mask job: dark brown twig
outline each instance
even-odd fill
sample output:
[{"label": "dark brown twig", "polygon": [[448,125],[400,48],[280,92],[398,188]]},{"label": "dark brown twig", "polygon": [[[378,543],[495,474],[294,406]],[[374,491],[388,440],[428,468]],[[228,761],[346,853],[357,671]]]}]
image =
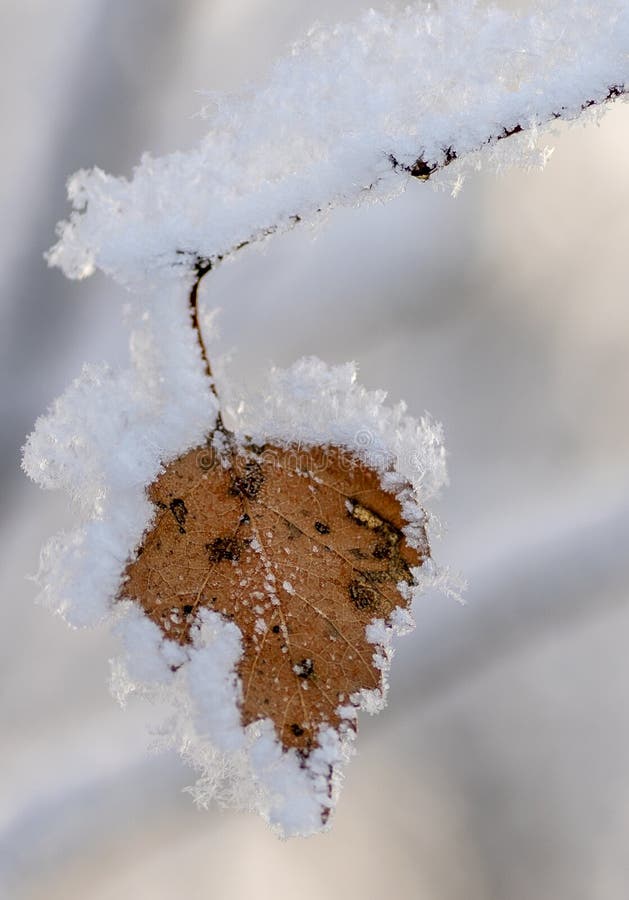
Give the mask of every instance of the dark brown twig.
[{"label": "dark brown twig", "polygon": [[217,391],[215,381],[200,325],[198,311],[198,292],[201,281],[212,268],[212,260],[202,257],[197,257],[194,265],[195,279],[189,292],[189,309],[192,328],[195,332],[200,349],[205,373],[208,379],[210,388],[218,403],[215,428],[212,433],[219,431],[229,439],[234,436],[226,427],[223,421],[219,395]]},{"label": "dark brown twig", "polygon": [[192,327],[196,334],[199,345],[204,366],[205,372],[211,384],[212,392],[218,397],[215,386],[212,371],[200,326],[198,315],[198,292],[200,283],[202,279],[212,268],[212,263],[209,259],[201,258],[197,258],[195,265],[195,279],[189,294],[189,308]]}]

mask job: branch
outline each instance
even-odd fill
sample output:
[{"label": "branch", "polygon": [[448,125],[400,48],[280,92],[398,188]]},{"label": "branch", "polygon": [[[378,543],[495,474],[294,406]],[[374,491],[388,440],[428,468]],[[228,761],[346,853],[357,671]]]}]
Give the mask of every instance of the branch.
[{"label": "branch", "polygon": [[[195,149],[157,159],[145,155],[129,180],[110,176],[97,169],[76,173],[68,187],[75,212],[59,228],[60,242],[48,253],[49,264],[61,266],[69,277],[81,278],[98,268],[125,283],[145,281],[147,273],[182,266],[189,270],[200,258],[213,266],[244,247],[319,217],[334,207],[386,200],[405,188],[404,176],[428,180],[444,169],[510,137],[561,119],[574,120],[585,110],[625,96],[629,77],[629,5],[603,0],[594,8],[585,0],[566,0],[524,17],[478,6],[473,2],[445,2],[438,9],[416,5],[391,17],[371,12],[356,23],[315,31],[273,70],[266,82],[242,94],[217,99],[210,117],[210,131]],[[530,164],[531,151],[520,145],[510,162]]]},{"label": "branch", "polygon": [[[402,164],[394,154],[389,154],[388,158],[393,170],[403,173],[424,182],[456,161],[517,134],[524,133],[532,128],[547,125],[557,120],[574,121],[575,115],[566,116],[566,107],[561,107],[556,111],[552,112],[546,122],[530,122],[524,125],[518,123],[486,138],[481,144],[467,153],[461,154],[452,146],[442,148],[440,158],[435,161],[427,161],[422,154],[411,164]],[[178,250],[177,254],[194,261],[192,265],[198,277],[192,289],[196,307],[196,293],[200,280],[214,267],[222,262],[225,258],[233,256],[240,250],[255,243],[262,242],[280,231],[287,232],[303,221],[299,214],[292,214],[286,223],[279,223],[254,232],[250,236],[233,247],[211,258],[200,257],[198,251]],[[595,106],[603,106],[620,97],[626,97],[628,92],[627,87],[623,84],[609,86],[601,97],[590,99],[581,103],[579,114]],[[374,190],[382,179],[378,180],[362,190],[369,191]],[[204,359],[208,365],[202,338],[199,333],[199,339],[202,349]],[[324,212],[324,208],[319,208],[315,211],[320,214]],[[197,328],[196,313],[192,323]],[[327,212],[333,205],[329,204]],[[193,305],[191,293],[191,306]]]}]

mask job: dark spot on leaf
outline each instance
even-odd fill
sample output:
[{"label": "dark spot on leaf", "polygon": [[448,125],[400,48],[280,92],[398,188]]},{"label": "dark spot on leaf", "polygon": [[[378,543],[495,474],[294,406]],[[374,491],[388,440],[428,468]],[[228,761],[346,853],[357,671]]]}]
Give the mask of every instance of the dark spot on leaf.
[{"label": "dark spot on leaf", "polygon": [[280,626],[278,625],[274,625],[271,630],[272,630],[273,633],[278,634],[280,631]]},{"label": "dark spot on leaf", "polygon": [[185,604],[183,607],[183,611],[185,615],[188,615],[192,613],[194,607],[190,604]]},{"label": "dark spot on leaf", "polygon": [[179,527],[180,533],[185,534],[185,524],[188,511],[182,498],[175,498],[170,503],[169,507],[172,514]]},{"label": "dark spot on leaf", "polygon": [[366,583],[375,584],[380,584],[388,581],[390,577],[388,572],[379,570],[363,570],[358,573]]},{"label": "dark spot on leaf", "polygon": [[262,468],[258,462],[250,460],[244,465],[244,474],[234,478],[231,485],[230,492],[234,495],[243,495],[249,499],[255,499],[264,481],[264,476]]},{"label": "dark spot on leaf", "polygon": [[316,521],[314,524],[315,529],[321,534],[330,534],[330,527],[326,524],[319,521]]},{"label": "dark spot on leaf", "polygon": [[296,723],[291,724],[291,730],[293,734],[297,737],[299,737],[303,735],[305,730]]},{"label": "dark spot on leaf", "polygon": [[299,678],[305,679],[310,677],[314,672],[314,665],[312,659],[308,658],[303,658],[295,667],[295,672]]},{"label": "dark spot on leaf", "polygon": [[387,540],[380,541],[374,546],[373,555],[376,559],[390,559],[393,551],[393,546],[391,542]]},{"label": "dark spot on leaf", "polygon": [[366,581],[355,579],[349,584],[349,594],[352,601],[357,608],[363,610],[372,608],[377,605],[377,592]]},{"label": "dark spot on leaf", "polygon": [[219,537],[205,546],[208,551],[210,562],[217,563],[225,560],[234,561],[239,560],[241,547],[239,542],[232,537]]}]

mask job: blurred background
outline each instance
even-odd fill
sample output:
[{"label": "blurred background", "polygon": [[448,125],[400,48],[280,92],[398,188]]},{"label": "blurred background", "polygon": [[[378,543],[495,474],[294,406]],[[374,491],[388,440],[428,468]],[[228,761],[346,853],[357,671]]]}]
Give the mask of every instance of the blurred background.
[{"label": "blurred background", "polygon": [[406,897],[430,900],[625,900],[629,894],[629,317],[626,258],[629,241],[629,108],[619,104],[596,125],[561,128],[547,140],[557,148],[545,172],[475,176],[456,200],[418,183],[389,205],[337,211],[316,238],[298,229],[216,271],[204,284],[203,304],[221,306],[219,352],[232,352],[232,373],[240,380],[256,380],[271,362],[284,366],[305,353],[333,362],[357,359],[363,383],[407,400],[412,414],[430,411],[445,427],[451,483],[436,508],[448,528],[434,555],[468,578],[467,606],[430,594],[416,605],[417,631],[399,643],[388,709],[375,720],[364,721],[332,832],[306,840],[279,841],[252,814],[197,810],[183,790],[194,778],[177,757],[146,752],[157,711],[135,703],[122,712],[105,686],[116,644],[104,629],[77,633],[34,603],[35,587],[24,578],[37,569],[40,543],[73,520],[65,497],[41,492],[19,472],[20,447],[36,418],[87,362],[125,363],[128,337],[121,323],[122,291],[99,274],[79,285],[46,268],[41,254],[54,240],[54,224],[67,214],[64,181],[75,169],[96,165],[126,175],[145,148],[157,154],[192,146],[204,130],[199,89],[231,90],[263,77],[272,61],[312,22],[354,17],[367,4],[357,0],[157,0],[110,3],[105,0],[3,0],[0,9],[2,115],[0,320],[2,405],[0,434],[2,625],[0,632],[0,895],[10,900],[264,898]]}]

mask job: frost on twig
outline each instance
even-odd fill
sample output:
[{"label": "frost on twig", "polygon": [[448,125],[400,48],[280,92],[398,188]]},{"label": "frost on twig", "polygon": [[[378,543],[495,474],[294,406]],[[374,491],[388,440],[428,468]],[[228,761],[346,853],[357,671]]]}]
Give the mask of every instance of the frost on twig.
[{"label": "frost on twig", "polygon": [[543,164],[548,152],[535,147],[539,129],[559,118],[570,120],[625,93],[629,66],[629,10],[625,3],[608,0],[592,5],[581,0],[547,3],[533,15],[514,15],[498,9],[452,0],[437,6],[416,4],[393,16],[371,11],[355,23],[315,29],[273,68],[265,83],[230,96],[215,95],[208,114],[209,132],[195,149],[157,159],[145,154],[129,181],[97,170],[78,172],[70,181],[69,192],[75,211],[60,229],[60,240],[48,258],[72,277],[84,277],[98,267],[126,282],[144,279],[146,271],[188,265],[198,257],[214,263],[252,242],[317,218],[334,206],[381,200],[402,191],[411,175],[456,186],[470,167]]},{"label": "frost on twig", "polygon": [[109,618],[116,619],[126,652],[113,666],[112,684],[123,702],[131,692],[171,702],[173,714],[164,734],[201,773],[194,796],[258,809],[284,834],[311,833],[325,825],[338,793],[340,768],[351,753],[356,709],[376,712],[383,704],[393,636],[411,628],[409,607],[416,592],[442,575],[435,570],[426,540],[432,522],[426,508],[446,477],[441,431],[430,419],[412,420],[403,405],[387,407],[384,392],[361,389],[353,365],[330,367],[313,358],[270,373],[267,383],[235,405],[234,423],[227,429],[208,353],[211,334],[197,307],[199,283],[218,262],[252,242],[318,217],[336,205],[383,199],[401,191],[411,176],[442,183],[478,165],[535,164],[547,156],[534,148],[537,129],[559,117],[571,119],[624,93],[628,65],[629,13],[621,4],[554,4],[528,18],[454,1],[437,9],[415,5],[394,17],[371,12],[355,24],[315,30],[272,70],[264,86],[214,100],[209,132],[196,149],[158,159],[145,155],[129,181],[94,170],[75,174],[68,187],[74,209],[48,259],[71,277],[85,277],[99,268],[131,287],[132,361],[125,371],[89,366],[36,424],[24,451],[24,469],[44,487],[65,489],[76,502],[81,521],[73,532],[54,537],[43,550],[39,578],[43,600],[77,626]]}]

